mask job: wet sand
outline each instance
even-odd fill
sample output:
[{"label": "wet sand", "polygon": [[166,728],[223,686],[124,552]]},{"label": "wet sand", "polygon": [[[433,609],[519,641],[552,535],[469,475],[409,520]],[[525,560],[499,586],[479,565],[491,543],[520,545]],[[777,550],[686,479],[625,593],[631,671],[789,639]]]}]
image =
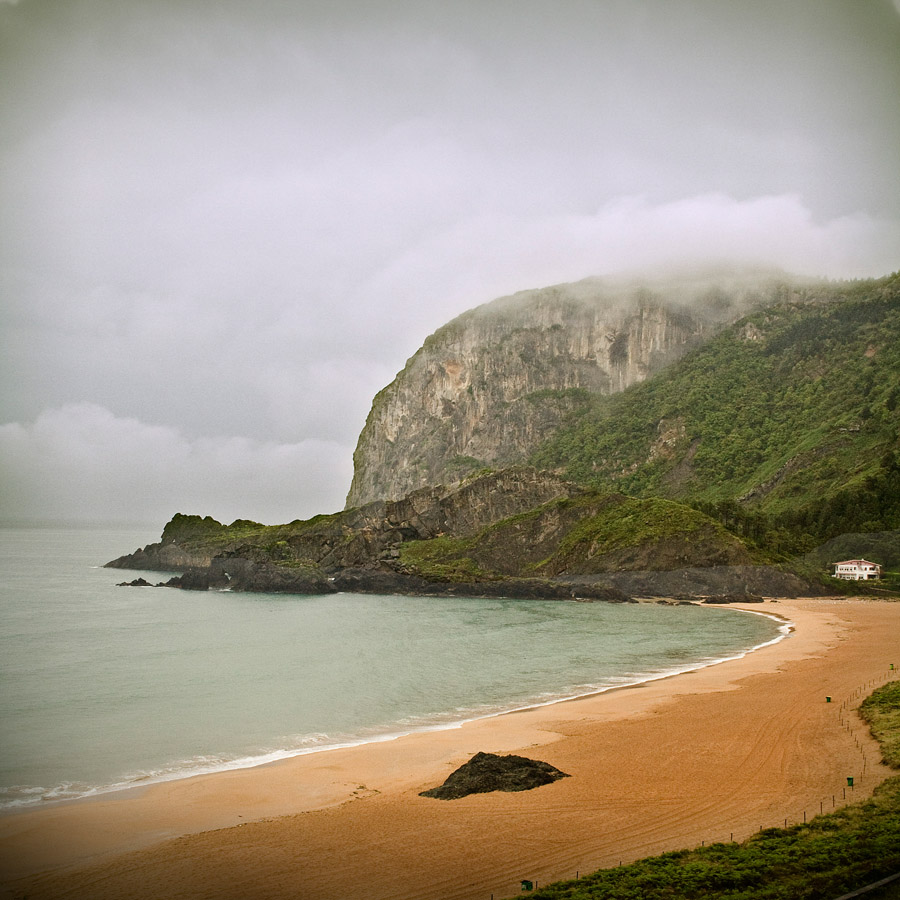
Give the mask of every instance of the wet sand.
[{"label": "wet sand", "polygon": [[[385,742],[303,756],[261,767],[193,778],[0,817],[0,881],[6,898],[207,898],[345,900],[357,896],[380,900],[485,900],[518,895],[522,878],[541,884],[668,850],[746,837],[760,828],[791,823],[864,797],[891,772],[880,764],[877,746],[852,711],[863,697],[900,670],[900,602],[816,598],[747,605],[746,609],[784,616],[796,625],[792,637],[739,659],[640,686]],[[417,795],[436,784],[478,751],[519,753],[547,761],[573,777],[528,792],[481,794],[450,802]]]}]

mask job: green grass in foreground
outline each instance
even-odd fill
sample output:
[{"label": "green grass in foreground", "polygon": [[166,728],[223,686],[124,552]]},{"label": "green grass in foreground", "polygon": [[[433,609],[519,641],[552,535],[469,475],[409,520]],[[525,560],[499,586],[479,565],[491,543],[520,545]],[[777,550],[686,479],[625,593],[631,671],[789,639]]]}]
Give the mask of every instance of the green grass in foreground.
[{"label": "green grass in foreground", "polygon": [[891,682],[876,691],[862,702],[859,713],[869,725],[873,735],[880,743],[884,763],[892,767],[900,769],[900,682]]},{"label": "green grass in foreground", "polygon": [[[882,783],[869,800],[817,817],[807,824],[763,830],[742,843],[716,844],[704,848],[678,851],[644,859],[623,867],[601,870],[577,880],[550,884],[526,895],[537,900],[700,900],[715,898],[734,900],[830,900],[900,871],[900,775]],[[886,762],[900,768],[900,683],[892,682],[875,691],[863,704],[862,713],[882,745]],[[878,897],[894,896],[889,892]]]}]

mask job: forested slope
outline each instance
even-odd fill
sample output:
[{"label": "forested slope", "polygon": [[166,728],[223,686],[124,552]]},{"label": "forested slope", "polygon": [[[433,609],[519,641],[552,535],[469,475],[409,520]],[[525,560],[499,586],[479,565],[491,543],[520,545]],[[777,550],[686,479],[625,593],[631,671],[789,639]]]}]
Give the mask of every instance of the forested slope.
[{"label": "forested slope", "polygon": [[692,503],[760,546],[787,555],[805,551],[840,533],[900,530],[900,273],[879,280],[837,285],[799,303],[785,303],[754,312],[662,372],[620,394],[595,398],[531,456],[530,463],[592,487],[617,490],[635,497],[658,496]]}]

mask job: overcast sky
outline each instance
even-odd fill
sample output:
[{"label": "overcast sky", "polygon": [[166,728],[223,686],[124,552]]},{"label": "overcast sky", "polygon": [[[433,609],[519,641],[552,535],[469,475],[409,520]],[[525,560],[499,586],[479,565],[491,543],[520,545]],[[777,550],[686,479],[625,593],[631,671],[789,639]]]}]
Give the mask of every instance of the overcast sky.
[{"label": "overcast sky", "polygon": [[0,517],[165,523],[176,511],[278,523],[342,508],[352,471],[351,455],[374,393],[389,382],[430,332],[464,309],[517,290],[662,264],[716,261],[763,263],[810,276],[880,276],[900,268],[900,12],[891,0],[375,0],[368,2],[272,0],[0,0],[0,459]]}]

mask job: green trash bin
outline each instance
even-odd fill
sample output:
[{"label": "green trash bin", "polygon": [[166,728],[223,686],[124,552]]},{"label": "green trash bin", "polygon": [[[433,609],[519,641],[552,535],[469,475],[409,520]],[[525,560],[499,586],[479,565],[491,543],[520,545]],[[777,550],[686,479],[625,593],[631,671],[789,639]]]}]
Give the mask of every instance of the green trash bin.
[{"label": "green trash bin", "polygon": [[847,784],[849,787],[853,787],[854,783],[854,777],[852,776],[848,776],[847,779]]},{"label": "green trash bin", "polygon": [[529,880],[522,880],[521,885],[522,891],[532,891],[534,888],[533,882]]}]

